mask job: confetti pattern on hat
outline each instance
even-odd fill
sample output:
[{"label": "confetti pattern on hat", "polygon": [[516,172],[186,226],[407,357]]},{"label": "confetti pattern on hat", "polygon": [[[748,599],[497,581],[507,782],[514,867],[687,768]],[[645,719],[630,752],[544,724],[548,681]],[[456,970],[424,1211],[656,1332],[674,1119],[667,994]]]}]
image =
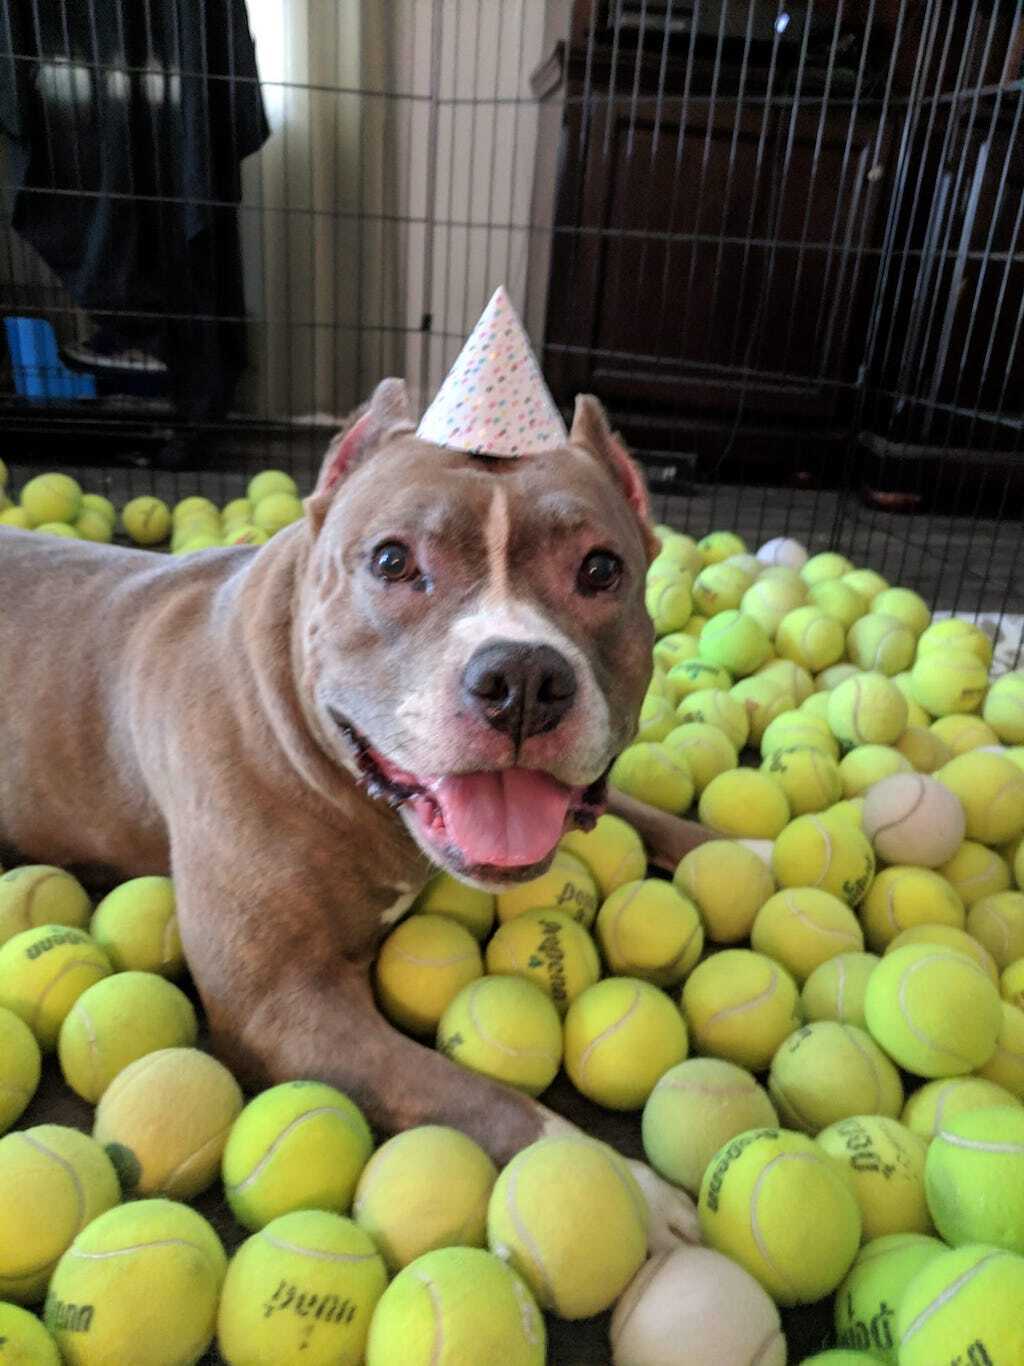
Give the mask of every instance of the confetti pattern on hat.
[{"label": "confetti pattern on hat", "polygon": [[529,341],[503,285],[497,289],[418,427],[418,438],[446,448],[481,455],[511,457],[554,449],[567,443],[567,431],[541,373]]}]

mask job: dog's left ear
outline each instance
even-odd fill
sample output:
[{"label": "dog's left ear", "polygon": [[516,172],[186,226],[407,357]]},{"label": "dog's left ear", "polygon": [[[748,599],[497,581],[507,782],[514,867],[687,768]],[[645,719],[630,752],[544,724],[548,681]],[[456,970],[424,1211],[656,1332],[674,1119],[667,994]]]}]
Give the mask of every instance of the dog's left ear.
[{"label": "dog's left ear", "polygon": [[354,415],[348,426],[332,439],[322,464],[314,492],[306,501],[306,510],[315,532],[319,530],[338,486],[364,459],[397,435],[413,431],[415,426],[410,409],[405,381],[389,377],[378,384],[368,403]]},{"label": "dog's left ear", "polygon": [[620,437],[611,431],[602,405],[593,395],[581,394],[576,397],[573,421],[569,437],[570,443],[584,447],[602,463],[622,490],[639,523],[649,563],[658,552],[659,545],[652,528],[650,506],[646,485],[639,467],[630,457]]}]

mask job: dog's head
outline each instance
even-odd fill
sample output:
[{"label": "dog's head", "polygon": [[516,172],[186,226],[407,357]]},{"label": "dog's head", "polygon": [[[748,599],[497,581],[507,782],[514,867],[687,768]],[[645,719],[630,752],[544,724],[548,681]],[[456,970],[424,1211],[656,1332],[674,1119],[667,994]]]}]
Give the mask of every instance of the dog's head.
[{"label": "dog's head", "polygon": [[580,397],[568,442],[563,449],[515,459],[473,456],[443,449],[416,438],[403,383],[388,379],[330,448],[307,510],[311,537],[301,649],[303,681],[321,738],[370,791],[397,807],[410,832],[433,861],[461,878],[493,887],[543,872],[567,824],[590,825],[601,808],[609,763],[631,738],[651,667],[652,628],[644,607],[644,573],[655,548],[643,482],[592,396]]}]

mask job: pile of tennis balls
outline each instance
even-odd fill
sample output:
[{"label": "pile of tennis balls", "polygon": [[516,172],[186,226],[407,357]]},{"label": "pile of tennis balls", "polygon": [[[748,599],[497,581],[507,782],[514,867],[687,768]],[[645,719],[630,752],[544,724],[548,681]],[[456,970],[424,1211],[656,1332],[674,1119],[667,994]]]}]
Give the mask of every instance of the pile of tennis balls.
[{"label": "pile of tennis balls", "polygon": [[245,497],[234,499],[222,509],[209,499],[195,494],[180,501],[172,508],[156,496],[144,495],[133,498],[118,511],[108,497],[84,491],[73,477],[57,472],[39,474],[25,483],[16,501],[6,493],[7,471],[0,461],[0,524],[70,539],[109,543],[118,535],[137,546],[149,548],[168,547],[172,553],[184,555],[214,547],[240,545],[261,546],[277,532],[304,516],[296,482],[287,473],[277,470],[263,470],[249,481]]}]

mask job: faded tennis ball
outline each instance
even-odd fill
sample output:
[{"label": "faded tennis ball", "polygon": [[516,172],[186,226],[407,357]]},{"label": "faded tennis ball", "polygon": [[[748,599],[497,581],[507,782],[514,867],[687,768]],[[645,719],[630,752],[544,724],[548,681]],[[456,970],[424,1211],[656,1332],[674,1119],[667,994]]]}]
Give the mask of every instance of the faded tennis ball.
[{"label": "faded tennis ball", "polygon": [[514,976],[487,976],[471,983],[456,995],[441,1017],[437,1032],[437,1049],[461,1066],[536,1096],[552,1082],[562,1061],[563,1041],[561,1020],[550,998],[533,982]]},{"label": "faded tennis ball", "polygon": [[979,899],[973,904],[967,917],[966,930],[989,951],[1001,971],[1019,958],[1024,958],[1024,892],[1006,891]]},{"label": "faded tennis ball", "polygon": [[1010,869],[1006,863],[997,853],[976,841],[964,840],[956,854],[937,870],[950,882],[968,908],[981,898],[1008,889],[1011,881]]},{"label": "faded tennis ball", "polygon": [[946,745],[951,752],[951,757],[956,757],[977,749],[998,748],[998,738],[990,726],[976,715],[951,714],[937,719],[929,727],[932,735]]},{"label": "faded tennis ball", "polygon": [[495,896],[464,883],[444,872],[439,872],[431,878],[412,904],[413,914],[426,914],[442,916],[458,923],[479,941],[486,940],[493,928],[496,910]]},{"label": "faded tennis ball", "polygon": [[903,1088],[897,1070],[865,1030],[831,1021],[823,1021],[802,1026],[784,1041],[773,1058],[768,1083],[768,1092],[785,1126],[812,1134],[839,1120],[858,1114],[879,1114],[896,1117],[904,1104]]},{"label": "faded tennis ball", "polygon": [[570,915],[586,928],[591,926],[597,913],[599,899],[597,883],[582,858],[563,847],[558,847],[547,872],[534,879],[502,891],[497,895],[497,909],[499,921],[505,923],[526,911],[538,909],[558,909]]},{"label": "faded tennis ball", "polygon": [[873,951],[881,953],[894,938],[905,930],[921,924],[943,924],[962,930],[965,924],[965,911],[962,901],[950,884],[937,873],[926,868],[895,865],[878,872],[861,906],[861,916],[868,945]]},{"label": "faded tennis ball", "polygon": [[776,781],[786,796],[792,813],[796,816],[825,810],[835,804],[842,796],[842,785],[836,761],[815,747],[792,746],[787,748],[773,750],[761,765],[761,771]]},{"label": "faded tennis ball", "polygon": [[[694,790],[693,780],[686,763],[675,758],[664,746],[650,742],[640,742],[627,747],[613,763],[609,776],[610,784],[626,794],[674,815],[685,811],[692,802]],[[502,902],[499,898],[499,915]]]},{"label": "faded tennis ball", "polygon": [[867,744],[891,745],[895,743],[907,727],[907,703],[899,689],[881,672],[858,673],[838,685],[829,693],[827,711],[828,726],[845,750]]},{"label": "faded tennis ball", "polygon": [[454,920],[440,915],[424,914],[409,917],[397,926],[380,947],[374,969],[375,983],[383,1012],[392,1023],[419,1036],[432,1036],[446,1009],[461,989],[484,973],[480,947],[468,930]]},{"label": "faded tennis ball", "polygon": [[808,552],[801,543],[792,538],[778,536],[767,541],[756,551],[756,557],[762,564],[770,566],[785,566],[798,571],[807,562]]},{"label": "faded tennis ball", "polygon": [[696,904],[703,918],[708,939],[716,943],[735,943],[747,938],[759,910],[775,891],[775,885],[769,870],[756,854],[738,842],[711,839],[699,845],[684,856],[677,867],[673,881],[678,890]]},{"label": "faded tennis ball", "polygon": [[845,952],[837,955],[820,964],[808,977],[801,992],[801,1005],[803,1013],[808,1022],[831,1021],[865,1028],[864,1001],[868,979],[880,960],[876,955],[862,952]]},{"label": "faded tennis ball", "polygon": [[641,1109],[660,1077],[671,1067],[685,1059],[688,1051],[687,1027],[679,1010],[668,996],[648,982],[632,977],[611,977],[587,989],[572,1003],[565,1020],[565,1070],[576,1088],[589,1099],[616,1111]]},{"label": "faded tennis ball", "polygon": [[697,907],[671,884],[659,879],[646,879],[627,884],[613,892],[601,907],[596,924],[596,933],[605,962],[612,973],[621,976],[636,977],[665,988],[680,984],[699,960],[704,944],[704,930]]},{"label": "faded tennis ball", "polygon": [[852,906],[857,905],[863,898],[874,876],[875,860],[871,845],[862,832],[850,822],[820,814],[800,817],[790,823],[775,841],[772,857],[773,874],[780,887],[814,887],[830,892]]},{"label": "faded tennis ball", "polygon": [[0,1007],[0,1134],[6,1131],[22,1114],[36,1092],[41,1076],[41,1053],[34,1036],[22,1019],[11,1011]]},{"label": "faded tennis ball", "polygon": [[45,924],[64,925],[82,930],[87,926],[91,909],[90,899],[78,880],[64,870],[51,865],[23,865],[0,875],[0,946],[18,933]]},{"label": "faded tennis ball", "polygon": [[694,969],[684,986],[681,1000],[694,1049],[699,1053],[729,1061],[755,1072],[766,1070],[780,1044],[800,1025],[797,986],[788,972],[769,957],[744,949],[728,949],[712,955]]},{"label": "faded tennis ball", "polygon": [[723,732],[715,726],[693,722],[673,727],[663,740],[664,747],[671,757],[683,763],[691,776],[696,794],[701,794],[711,781],[720,774],[735,769],[738,764],[738,756],[735,748]]},{"label": "faded tennis ball", "polygon": [[742,704],[746,710],[749,728],[749,741],[751,745],[759,746],[768,725],[777,717],[795,709],[795,698],[791,691],[777,678],[756,675],[742,680],[730,690],[730,695]]},{"label": "faded tennis ball", "polygon": [[1017,1099],[1024,1099],[1024,1011],[1013,1004],[1002,1001],[1002,1021],[993,1054],[985,1064],[978,1068],[977,1075],[1006,1089]]},{"label": "faded tennis ball", "polygon": [[846,643],[844,629],[840,622],[813,606],[803,606],[789,613],[780,623],[775,636],[775,652],[782,658],[794,661],[815,674],[840,660],[844,655]]},{"label": "faded tennis ball", "polygon": [[1003,1087],[989,1080],[970,1075],[953,1078],[934,1080],[923,1085],[908,1098],[900,1118],[902,1123],[927,1142],[931,1141],[940,1130],[958,1116],[972,1110],[1021,1105],[1021,1101]]},{"label": "faded tennis ball", "polygon": [[891,864],[909,864],[924,868],[937,868],[954,855],[962,843],[966,830],[966,817],[962,803],[943,783],[917,773],[910,774],[900,773],[884,779],[867,790],[862,823],[865,834],[871,839],[878,855]]},{"label": "faded tennis ball", "polygon": [[998,845],[1017,838],[1024,830],[1024,771],[999,754],[974,751],[956,757],[937,772],[936,778],[960,799],[966,814],[966,833],[968,838],[990,845]]},{"label": "faded tennis ball", "polygon": [[832,1124],[818,1134],[817,1141],[823,1149],[841,1163],[851,1183],[860,1208],[864,1241],[900,1233],[931,1234],[933,1225],[925,1195],[925,1161],[928,1149],[924,1140],[894,1118],[870,1112],[849,1117]]},{"label": "faded tennis ball", "polygon": [[78,482],[66,474],[50,472],[36,476],[25,484],[20,494],[20,505],[28,516],[32,527],[53,523],[73,523],[81,511],[82,492]]},{"label": "faded tennis ball", "polygon": [[714,726],[721,730],[736,751],[742,750],[749,736],[750,727],[745,707],[728,692],[715,688],[699,690],[690,694],[680,701],[676,709],[676,720],[679,725],[694,723]]},{"label": "faded tennis ball", "polygon": [[933,774],[953,757],[953,752],[943,739],[934,733],[928,726],[910,724],[894,745],[911,764],[914,770],[920,773]]},{"label": "faded tennis ball", "polygon": [[699,813],[701,822],[717,834],[730,838],[775,839],[790,821],[790,807],[785,793],[768,775],[749,769],[736,769],[720,774],[709,783],[700,798]]},{"label": "faded tennis ball", "polygon": [[986,692],[988,682],[987,665],[981,662],[975,654],[967,650],[924,651],[926,632],[919,643],[917,659],[911,672],[911,689],[915,701],[934,717],[941,717],[955,713],[970,713],[979,709]]},{"label": "faded tennis ball", "polygon": [[152,496],[144,495],[131,500],[122,508],[121,519],[123,529],[138,546],[149,546],[156,545],[166,540],[171,530],[172,522],[170,509],[162,500]]},{"label": "faded tennis ball", "polygon": [[548,995],[560,1014],[564,1015],[572,1001],[584,990],[595,983],[602,973],[597,949],[587,930],[568,914],[553,910],[537,910],[523,913],[500,927],[486,947],[486,966],[489,974],[518,976],[532,982]]}]

